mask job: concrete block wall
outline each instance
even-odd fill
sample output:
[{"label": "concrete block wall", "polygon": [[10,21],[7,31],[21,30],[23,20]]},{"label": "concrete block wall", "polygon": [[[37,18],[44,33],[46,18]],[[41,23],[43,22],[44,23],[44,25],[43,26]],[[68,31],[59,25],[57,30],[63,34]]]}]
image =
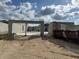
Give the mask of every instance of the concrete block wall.
[{"label": "concrete block wall", "polygon": [[8,31],[8,24],[0,22],[0,33],[7,33]]},{"label": "concrete block wall", "polygon": [[13,23],[12,28],[12,33],[25,33],[25,24],[23,23]]}]

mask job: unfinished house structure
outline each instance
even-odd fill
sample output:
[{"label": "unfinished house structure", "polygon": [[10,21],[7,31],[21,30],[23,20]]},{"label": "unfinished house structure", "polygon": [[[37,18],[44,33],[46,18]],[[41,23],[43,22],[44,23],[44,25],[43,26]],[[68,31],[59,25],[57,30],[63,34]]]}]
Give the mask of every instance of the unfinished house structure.
[{"label": "unfinished house structure", "polygon": [[44,21],[32,21],[20,20],[10,20],[8,21],[0,21],[0,25],[1,29],[0,27],[0,32],[7,32],[8,34],[12,34],[13,33],[26,35],[27,33],[27,27],[28,29],[27,24],[40,24],[41,25],[40,28],[40,32],[41,34],[39,35],[43,36],[44,34]]}]

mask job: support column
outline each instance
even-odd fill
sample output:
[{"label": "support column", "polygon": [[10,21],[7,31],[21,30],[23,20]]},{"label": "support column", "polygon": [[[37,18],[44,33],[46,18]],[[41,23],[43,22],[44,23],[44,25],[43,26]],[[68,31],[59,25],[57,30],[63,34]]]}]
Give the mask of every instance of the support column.
[{"label": "support column", "polygon": [[43,38],[44,34],[44,22],[42,22],[41,25],[41,30],[40,28],[41,32],[41,35]]},{"label": "support column", "polygon": [[27,31],[28,27],[27,29],[27,23],[25,23],[25,36],[27,36]]},{"label": "support column", "polygon": [[12,22],[9,21],[8,26],[8,32],[10,36],[12,33]]},{"label": "support column", "polygon": [[14,39],[14,34],[12,34],[12,22],[9,21],[8,24],[8,39],[11,39],[9,40]]}]

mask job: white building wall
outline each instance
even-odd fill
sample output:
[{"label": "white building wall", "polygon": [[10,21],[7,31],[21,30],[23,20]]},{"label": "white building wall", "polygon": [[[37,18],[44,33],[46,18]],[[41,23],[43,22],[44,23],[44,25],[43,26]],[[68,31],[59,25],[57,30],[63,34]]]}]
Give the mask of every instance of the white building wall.
[{"label": "white building wall", "polygon": [[13,23],[12,30],[13,33],[24,33],[25,31],[25,24],[21,23]]},{"label": "white building wall", "polygon": [[53,32],[53,23],[50,23],[48,27],[48,35],[51,36],[52,36]]},{"label": "white building wall", "polygon": [[67,24],[61,24],[61,27],[60,24],[56,24],[50,23],[48,28],[48,32],[49,36],[53,35],[53,30],[60,30],[58,29],[65,30],[73,30],[71,31],[75,30],[79,30],[79,25],[69,24],[71,23]]},{"label": "white building wall", "polygon": [[65,24],[61,24],[61,30],[65,30],[66,28]]},{"label": "white building wall", "polygon": [[53,23],[53,22],[49,24],[48,31],[49,36],[52,36],[53,34],[53,30],[60,30],[61,28],[61,24],[57,23]]},{"label": "white building wall", "polygon": [[0,33],[7,33],[8,31],[8,24],[0,22]]},{"label": "white building wall", "polygon": [[[12,26],[12,33],[15,33],[19,35],[19,34],[23,34],[24,36],[25,32],[25,24],[23,23],[13,23]],[[2,33],[7,32],[8,34],[8,24],[0,22],[0,33]]]},{"label": "white building wall", "polygon": [[79,25],[66,25],[66,30],[79,30]]}]

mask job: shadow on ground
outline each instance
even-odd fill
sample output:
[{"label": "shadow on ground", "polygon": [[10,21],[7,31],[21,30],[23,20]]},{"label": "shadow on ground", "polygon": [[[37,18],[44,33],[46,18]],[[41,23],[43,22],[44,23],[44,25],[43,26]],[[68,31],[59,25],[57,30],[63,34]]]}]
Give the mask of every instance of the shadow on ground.
[{"label": "shadow on ground", "polygon": [[[59,48],[63,48],[74,53],[78,54],[79,55],[79,44],[75,44],[77,43],[75,42],[76,43],[68,41],[67,40],[59,39],[48,38],[48,41],[55,44],[59,46]],[[69,55],[67,54],[59,53],[51,51],[53,53],[64,55],[74,57],[78,59],[79,59],[79,56]]]}]

